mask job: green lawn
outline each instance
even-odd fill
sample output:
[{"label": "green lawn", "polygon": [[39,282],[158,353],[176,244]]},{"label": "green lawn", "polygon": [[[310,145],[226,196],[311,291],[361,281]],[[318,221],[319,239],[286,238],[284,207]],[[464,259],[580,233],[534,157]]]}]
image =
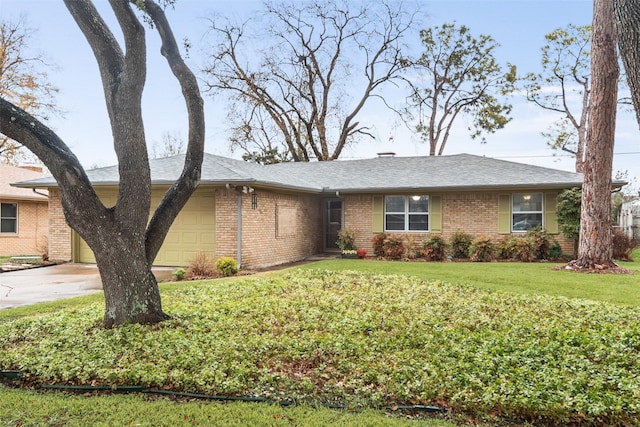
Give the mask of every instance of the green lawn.
[{"label": "green lawn", "polygon": [[[590,275],[551,270],[552,264],[390,262],[362,260],[327,260],[273,273],[220,280],[161,284],[164,306],[173,319],[156,326],[128,325],[108,331],[99,327],[104,306],[101,294],[0,311],[0,369],[20,369],[28,387],[41,384],[72,385],[139,386],[147,390],[265,398],[272,402],[295,401],[301,405],[288,408],[266,403],[222,403],[189,399],[174,400],[150,394],[84,396],[0,388],[0,426],[29,425],[209,425],[213,419],[217,425],[448,425],[461,420],[483,420],[486,424],[527,422],[563,424],[580,421],[583,425],[640,424],[640,316],[637,275]],[[445,420],[426,419],[422,412],[390,413],[387,409],[400,405],[440,406],[448,409]],[[349,410],[326,409],[321,405],[342,406]],[[638,271],[638,262],[623,265]]]},{"label": "green lawn", "polygon": [[[300,269],[324,269],[338,271],[350,270],[383,274],[396,274],[416,276],[426,280],[437,280],[457,284],[468,284],[481,289],[501,291],[519,294],[562,296],[570,298],[578,298],[615,303],[630,306],[640,306],[640,278],[637,273],[632,275],[598,274],[580,274],[568,271],[551,271],[552,267],[562,265],[550,263],[520,263],[502,262],[482,263],[460,262],[387,262],[371,260],[343,259],[333,259],[305,265]],[[634,262],[618,262],[619,266],[636,272],[640,271],[640,249],[635,249],[634,254]]]}]

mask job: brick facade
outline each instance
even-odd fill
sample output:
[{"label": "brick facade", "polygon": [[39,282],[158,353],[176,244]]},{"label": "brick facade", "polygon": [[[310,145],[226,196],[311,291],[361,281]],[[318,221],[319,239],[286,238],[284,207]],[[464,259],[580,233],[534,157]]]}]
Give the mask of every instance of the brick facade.
[{"label": "brick facade", "polygon": [[[238,233],[238,196],[241,200],[242,222],[241,264],[245,268],[259,268],[297,261],[322,252],[324,247],[323,234],[324,196],[289,193],[279,193],[257,189],[252,193],[244,193],[219,187],[215,191],[215,257],[227,256],[238,259],[237,237]],[[506,236],[498,233],[498,192],[457,192],[439,194],[442,198],[442,235],[447,240],[459,230],[475,236],[486,235],[497,241]],[[371,240],[374,235],[373,229],[372,194],[355,195],[341,195],[344,212],[344,228],[355,230],[357,247],[366,248],[369,254],[374,254]],[[50,189],[49,213],[49,255],[51,259],[67,261],[72,260],[72,234],[64,218],[57,188]],[[573,243],[560,234],[552,236],[561,244],[564,253],[572,253]],[[430,233],[404,233],[418,243]]]},{"label": "brick facade", "polygon": [[221,189],[216,192],[216,257],[227,256],[237,259],[237,229],[238,196],[242,202],[242,232],[241,263],[244,268],[259,268],[301,260],[322,251],[321,206],[318,197],[295,194],[283,194],[257,190],[253,193],[238,193],[231,190]]},{"label": "brick facade", "polygon": [[[457,192],[439,194],[442,198],[442,230],[441,235],[448,241],[456,232],[463,231],[475,237],[480,236],[487,236],[498,242],[507,235],[498,233],[498,203],[499,195],[505,192]],[[370,255],[374,253],[371,240],[375,234],[372,230],[373,217],[372,206],[373,195],[348,195],[343,197],[345,213],[345,222],[344,227],[355,231],[356,245],[366,249]],[[561,234],[553,234],[553,238],[558,241],[564,253],[569,254],[573,253],[573,242],[567,239]],[[417,232],[405,233],[394,232],[395,235],[411,236],[418,244],[431,233],[421,233]],[[512,233],[513,236],[522,236],[524,233]]]},{"label": "brick facade", "polygon": [[46,200],[39,201],[31,200],[10,200],[0,199],[0,202],[7,203],[17,204],[17,233],[0,233],[0,256],[25,255],[47,255],[48,225],[48,209]]},{"label": "brick facade", "polygon": [[49,188],[49,256],[51,260],[66,262],[72,260],[72,230],[67,224],[62,207],[59,188]]}]

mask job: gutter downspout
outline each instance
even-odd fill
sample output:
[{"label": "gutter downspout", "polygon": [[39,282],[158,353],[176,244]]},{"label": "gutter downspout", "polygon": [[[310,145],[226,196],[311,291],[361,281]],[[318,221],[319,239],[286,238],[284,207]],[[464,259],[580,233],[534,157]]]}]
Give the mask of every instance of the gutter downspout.
[{"label": "gutter downspout", "polygon": [[237,195],[237,250],[237,261],[238,269],[242,268],[241,267],[242,261],[242,192],[237,190],[228,183],[225,185],[228,190],[235,192]]}]

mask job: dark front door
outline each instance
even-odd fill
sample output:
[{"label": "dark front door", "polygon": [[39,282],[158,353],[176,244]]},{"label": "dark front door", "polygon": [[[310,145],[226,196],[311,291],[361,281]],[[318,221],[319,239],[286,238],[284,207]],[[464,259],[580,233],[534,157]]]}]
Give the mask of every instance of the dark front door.
[{"label": "dark front door", "polygon": [[324,235],[325,245],[325,250],[331,251],[339,249],[336,243],[338,237],[338,233],[343,225],[343,204],[342,200],[336,199],[331,199],[325,201],[325,231]]}]

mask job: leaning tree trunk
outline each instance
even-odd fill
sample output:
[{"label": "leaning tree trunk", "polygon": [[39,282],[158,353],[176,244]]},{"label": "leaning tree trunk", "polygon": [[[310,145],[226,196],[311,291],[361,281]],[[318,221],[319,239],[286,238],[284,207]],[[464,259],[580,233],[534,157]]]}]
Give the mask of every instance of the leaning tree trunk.
[{"label": "leaning tree trunk", "polygon": [[614,0],[615,23],[621,57],[623,62],[627,79],[636,113],[636,118],[640,126],[640,2],[632,0]]},{"label": "leaning tree trunk", "polygon": [[595,0],[592,39],[592,76],[591,107],[588,128],[582,199],[582,206],[578,256],[575,264],[581,268],[603,268],[615,266],[612,257],[611,205],[612,165],[615,131],[617,92],[617,85],[619,73],[616,50],[616,39],[614,29],[612,0]]}]

